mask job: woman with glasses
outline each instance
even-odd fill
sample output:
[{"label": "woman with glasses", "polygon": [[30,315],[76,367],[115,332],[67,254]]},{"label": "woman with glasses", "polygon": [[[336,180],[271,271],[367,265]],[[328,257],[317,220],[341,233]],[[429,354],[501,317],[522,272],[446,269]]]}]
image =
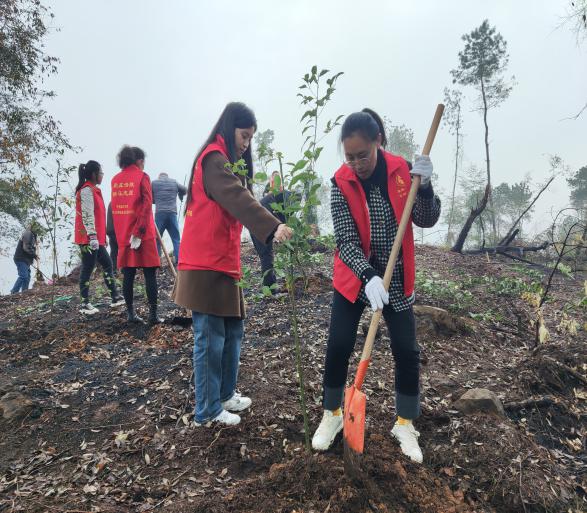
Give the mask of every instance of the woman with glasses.
[{"label": "woman with glasses", "polygon": [[341,141],[344,151],[345,161],[332,178],[331,209],[337,248],[335,253],[333,287],[334,292],[323,382],[323,418],[313,438],[313,447],[317,450],[327,450],[342,429],[343,421],[341,406],[350,358],[355,344],[358,325],[365,306],[370,305],[373,311],[381,309],[388,328],[395,365],[395,399],[397,419],[391,432],[400,444],[402,452],[415,462],[422,462],[422,454],[417,439],[419,435],[411,422],[420,414],[419,379],[420,353],[415,335],[415,321],[413,312],[415,271],[414,241],[411,223],[407,227],[388,293],[384,289],[383,277],[411,184],[411,175],[421,175],[421,184],[412,213],[412,220],[418,227],[432,227],[440,216],[440,199],[434,194],[431,183],[432,164],[428,156],[416,156],[413,167],[401,157],[385,151],[386,137],[381,118],[369,108],[346,117],[341,132]]},{"label": "woman with glasses", "polygon": [[111,306],[115,307],[124,304],[118,292],[113,275],[113,266],[106,247],[106,212],[100,186],[104,174],[98,162],[91,160],[84,164],[80,164],[78,171],[79,178],[75,194],[76,201],[74,242],[80,246],[81,256],[80,291],[82,302],[80,312],[87,315],[98,313],[98,309],[89,302],[89,281],[96,264],[100,262],[104,275],[104,280],[111,294]]}]

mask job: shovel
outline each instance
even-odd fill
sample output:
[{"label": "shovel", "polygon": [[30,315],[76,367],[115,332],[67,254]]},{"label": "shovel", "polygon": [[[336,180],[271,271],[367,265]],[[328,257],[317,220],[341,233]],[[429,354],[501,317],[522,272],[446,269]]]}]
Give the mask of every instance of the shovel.
[{"label": "shovel", "polygon": [[38,237],[35,242],[35,256],[36,268],[35,283],[42,283],[43,281],[43,274],[40,270],[39,244]]},{"label": "shovel", "polygon": [[[157,225],[155,225],[156,234],[168,264],[169,268],[170,268],[173,275],[174,279],[177,279],[177,273],[167,250],[163,241]],[[177,254],[176,257],[177,259]]]},{"label": "shovel", "polygon": [[[360,462],[364,448],[366,396],[361,390],[370,361],[371,354],[379,323],[382,315],[382,310],[377,310],[372,317],[368,333],[358,367],[354,383],[345,389],[343,430],[344,438],[344,463],[346,475],[355,476],[360,476]],[[417,175],[412,178],[412,183],[394,241],[383,279],[385,289],[388,290],[402,242],[405,231],[408,225],[421,178]],[[421,155],[429,155],[444,109],[444,105],[438,104],[423,150]]]}]

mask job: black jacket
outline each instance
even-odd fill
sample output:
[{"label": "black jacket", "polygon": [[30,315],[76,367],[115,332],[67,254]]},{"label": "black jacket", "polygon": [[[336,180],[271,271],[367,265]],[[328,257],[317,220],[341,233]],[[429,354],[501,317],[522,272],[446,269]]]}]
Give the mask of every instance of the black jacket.
[{"label": "black jacket", "polygon": [[35,252],[37,236],[31,230],[27,229],[23,234],[20,239],[17,246],[14,256],[14,262],[19,261],[26,262],[30,266],[33,262],[36,256]]}]

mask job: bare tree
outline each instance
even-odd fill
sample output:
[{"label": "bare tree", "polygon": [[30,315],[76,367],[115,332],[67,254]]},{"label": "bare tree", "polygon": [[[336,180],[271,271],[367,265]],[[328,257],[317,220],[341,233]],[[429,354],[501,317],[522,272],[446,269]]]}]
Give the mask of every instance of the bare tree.
[{"label": "bare tree", "polygon": [[[477,110],[482,112],[485,131],[484,135],[487,182],[484,196],[478,205],[471,210],[469,217],[462,229],[452,250],[456,252],[461,252],[468,234],[475,220],[484,210],[491,196],[491,184],[488,113],[489,109],[497,107],[508,98],[512,88],[512,78],[509,82],[504,80],[503,76],[508,64],[507,43],[494,27],[490,27],[488,20],[484,20],[482,24],[469,34],[465,34],[462,38],[465,43],[465,49],[459,53],[459,67],[451,71],[453,82],[465,86],[474,86],[479,93]],[[496,239],[496,226],[493,218],[493,234]]]},{"label": "bare tree", "polygon": [[453,183],[449,215],[448,214],[447,244],[452,243],[452,228],[454,216],[456,188],[458,177],[458,171],[462,155],[462,116],[461,109],[463,93],[455,89],[452,90],[445,87],[444,94],[445,113],[443,121],[448,128],[449,132],[455,136],[455,149],[454,160],[455,162]]}]

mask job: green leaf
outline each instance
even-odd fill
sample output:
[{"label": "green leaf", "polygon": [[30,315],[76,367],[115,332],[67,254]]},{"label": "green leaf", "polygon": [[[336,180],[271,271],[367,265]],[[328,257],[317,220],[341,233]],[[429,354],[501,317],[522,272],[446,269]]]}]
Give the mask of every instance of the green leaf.
[{"label": "green leaf", "polygon": [[308,160],[301,159],[296,163],[292,169],[292,173],[293,173],[302,169],[307,165],[308,161]]},{"label": "green leaf", "polygon": [[268,179],[268,177],[266,173],[262,172],[259,172],[254,175],[254,179],[257,181],[267,181]]}]

